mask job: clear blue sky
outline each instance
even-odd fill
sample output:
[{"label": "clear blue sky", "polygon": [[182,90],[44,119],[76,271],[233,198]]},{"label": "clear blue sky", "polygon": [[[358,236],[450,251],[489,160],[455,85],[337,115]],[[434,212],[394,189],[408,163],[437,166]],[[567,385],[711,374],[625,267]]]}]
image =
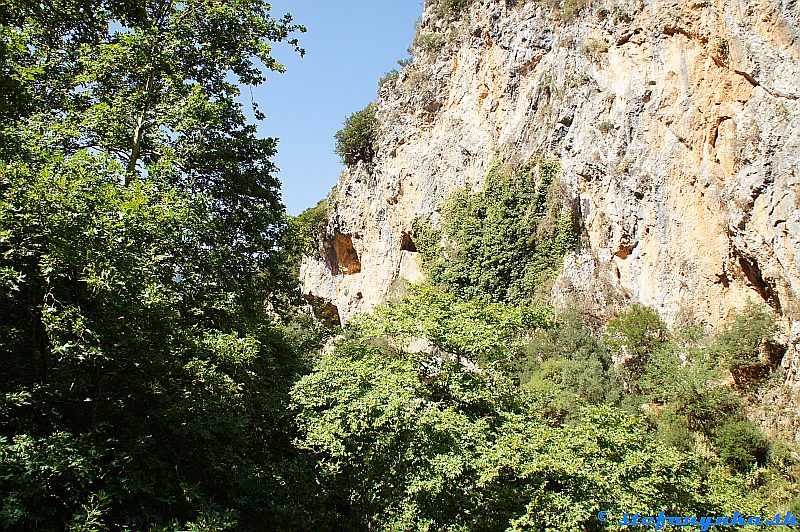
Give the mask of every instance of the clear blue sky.
[{"label": "clear blue sky", "polygon": [[[280,138],[275,161],[280,170],[283,200],[290,214],[297,214],[323,198],[337,182],[341,167],[338,157],[333,153],[335,132],[341,129],[345,116],[362,108],[376,97],[378,79],[387,71],[396,66],[396,60],[409,56],[406,51],[413,37],[414,23],[422,13],[421,0],[275,0],[271,2],[273,15],[277,18],[288,12],[292,14],[296,22],[307,26],[308,32],[299,36],[307,54],[301,59],[287,46],[276,43],[273,55],[287,67],[285,74],[270,73],[266,84],[253,89],[253,97],[268,118],[258,126],[261,135]],[[250,100],[246,88],[243,100]]]}]

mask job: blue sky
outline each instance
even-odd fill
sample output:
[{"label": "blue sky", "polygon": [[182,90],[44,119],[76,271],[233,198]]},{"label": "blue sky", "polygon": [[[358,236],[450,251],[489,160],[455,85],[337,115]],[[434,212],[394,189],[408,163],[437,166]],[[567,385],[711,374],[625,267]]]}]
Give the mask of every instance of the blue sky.
[{"label": "blue sky", "polygon": [[[282,196],[290,214],[297,214],[325,196],[336,183],[342,167],[337,156],[333,153],[335,132],[340,129],[346,116],[362,108],[377,96],[377,79],[396,65],[397,60],[408,56],[406,50],[413,37],[414,23],[422,12],[420,0],[343,0],[339,1],[307,0],[275,0],[271,2],[273,15],[277,17],[290,12],[297,23],[305,25],[309,32],[300,36],[302,46],[306,51],[305,58],[299,58],[288,46],[276,44],[273,55],[288,68],[285,74],[270,73],[266,84],[253,89],[253,96],[268,119],[258,125],[261,135],[280,138],[275,162],[281,170]],[[245,88],[243,100],[249,100],[249,92]]]}]

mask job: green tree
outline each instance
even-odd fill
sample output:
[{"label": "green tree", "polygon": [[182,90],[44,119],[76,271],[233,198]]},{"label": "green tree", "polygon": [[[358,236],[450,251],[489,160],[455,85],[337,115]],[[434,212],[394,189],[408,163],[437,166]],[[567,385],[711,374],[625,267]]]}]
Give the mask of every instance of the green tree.
[{"label": "green tree", "polygon": [[331,510],[332,528],[363,529],[375,527],[399,530],[440,529],[475,530],[602,530],[596,515],[601,508],[620,516],[622,511],[647,511],[655,507],[676,512],[693,512],[705,507],[703,476],[696,458],[648,439],[641,422],[609,407],[583,409],[574,425],[561,425],[541,413],[547,409],[534,398],[521,393],[507,378],[492,370],[470,371],[454,362],[432,371],[427,366],[376,347],[351,342],[340,346],[336,353],[321,357],[312,373],[299,381],[291,394],[301,432],[299,444],[316,458],[319,483]]},{"label": "green tree", "polygon": [[101,490],[107,494],[107,522],[159,523],[174,518],[189,519],[204,509],[225,508],[238,511],[244,523],[291,507],[283,476],[295,477],[284,402],[293,373],[303,370],[293,339],[267,310],[268,287],[250,282],[251,291],[231,290],[213,270],[218,263],[202,238],[186,240],[185,235],[214,230],[197,195],[190,195],[154,178],[121,188],[122,166],[91,156],[77,155],[33,173],[20,164],[0,167],[0,235],[3,248],[0,341],[2,388],[2,489],[5,503],[0,515],[9,526],[57,527]]},{"label": "green tree", "polygon": [[164,0],[116,3],[90,2],[60,6],[35,6],[26,2],[11,3],[10,16],[16,23],[7,30],[18,54],[8,57],[5,69],[17,86],[13,98],[31,101],[10,125],[19,144],[25,147],[30,161],[32,149],[71,155],[85,148],[108,155],[124,165],[126,184],[141,174],[157,173],[168,182],[209,193],[217,204],[210,214],[220,222],[219,236],[208,245],[242,246],[230,256],[255,256],[271,247],[282,214],[271,157],[275,150],[275,140],[257,138],[254,124],[247,124],[238,99],[241,85],[256,85],[266,80],[261,66],[282,72],[283,67],[270,56],[270,41],[294,41],[289,34],[303,28],[292,24],[289,16],[276,20],[270,16],[268,3],[258,0],[245,0],[224,4],[196,1],[178,3]]},{"label": "green tree", "polygon": [[717,431],[715,442],[721,460],[736,470],[746,472],[755,465],[764,466],[766,462],[770,447],[769,443],[757,426],[747,420],[735,420],[722,425]]},{"label": "green tree", "polygon": [[624,367],[628,374],[627,379],[629,385],[639,379],[649,360],[650,355],[667,340],[667,328],[656,311],[640,304],[633,304],[629,310],[621,313],[607,323],[604,337],[607,347],[621,358]]},{"label": "green tree", "polygon": [[239,86],[264,82],[263,69],[283,70],[270,55],[270,42],[293,41],[289,34],[301,29],[287,17],[274,19],[264,1],[205,2],[189,1],[3,3],[2,55],[2,123],[0,155],[0,400],[0,525],[17,529],[172,526],[192,521],[267,526],[308,520],[295,496],[307,502],[314,497],[303,491],[303,469],[291,447],[291,429],[286,414],[289,385],[304,366],[301,350],[318,342],[283,322],[297,294],[287,243],[287,224],[271,162],[276,142],[258,137],[238,102]]},{"label": "green tree", "polygon": [[538,329],[552,327],[551,309],[507,305],[479,299],[461,301],[453,295],[428,286],[409,285],[410,295],[381,307],[373,314],[356,317],[350,327],[351,336],[362,339],[387,339],[399,350],[403,350],[408,342],[414,340],[425,340],[444,354],[454,355],[474,362],[508,364],[517,356],[528,334]]},{"label": "green tree", "polygon": [[553,392],[558,403],[569,407],[573,414],[578,409],[579,403],[575,399],[576,395],[591,404],[613,403],[618,398],[620,391],[610,356],[604,344],[582,323],[580,314],[573,310],[562,313],[556,321],[554,327],[537,331],[525,346],[523,355],[515,366],[515,373],[519,375],[521,385],[529,389]]},{"label": "green tree", "polygon": [[717,356],[731,372],[738,384],[745,383],[751,375],[762,376],[768,372],[770,361],[762,357],[762,348],[768,348],[778,329],[778,325],[774,315],[768,309],[750,302],[743,310],[732,317],[718,333],[714,338],[709,351]]},{"label": "green tree", "polygon": [[292,218],[292,222],[295,227],[295,231],[300,240],[297,259],[298,263],[301,258],[302,254],[308,254],[312,252],[325,228],[328,221],[328,199],[322,199],[313,207],[307,209],[297,216]]},{"label": "green tree", "polygon": [[641,375],[632,387],[638,394],[633,400],[646,402],[660,406],[674,428],[676,423],[683,422],[689,430],[702,432],[707,436],[713,435],[714,428],[728,420],[741,414],[742,401],[730,387],[723,384],[725,373],[708,356],[704,349],[699,348],[682,353],[685,360],[681,360],[677,346],[671,342],[667,342],[651,353]]},{"label": "green tree", "polygon": [[336,154],[340,156],[343,163],[347,165],[353,165],[359,162],[370,163],[375,156],[378,122],[376,116],[376,103],[371,103],[363,109],[348,116],[342,129],[335,134],[336,143],[335,150]]}]

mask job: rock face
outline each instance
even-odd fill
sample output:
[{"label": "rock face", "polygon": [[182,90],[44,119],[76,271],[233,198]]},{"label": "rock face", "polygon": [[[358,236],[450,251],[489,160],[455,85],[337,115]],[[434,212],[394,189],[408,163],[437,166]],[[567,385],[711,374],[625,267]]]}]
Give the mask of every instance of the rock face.
[{"label": "rock face", "polygon": [[790,441],[800,444],[800,376],[800,322],[794,320],[788,334],[788,347],[781,364],[783,371],[773,373],[771,385],[763,387],[751,403],[748,413],[751,419],[759,423],[773,436],[780,435]]},{"label": "rock face", "polygon": [[580,206],[582,233],[580,249],[568,257],[551,293],[555,304],[576,297],[590,305],[607,305],[604,289],[657,309],[668,323],[687,315],[715,325],[750,299],[763,300],[788,319],[800,316],[795,294],[800,294],[800,8],[795,0],[657,0],[598,2],[583,8],[573,0],[553,9],[540,2],[479,0],[453,21],[432,1],[424,9],[413,63],[381,86],[376,106],[380,127],[375,160],[346,168],[329,202],[329,221],[319,255],[305,258],[300,272],[306,291],[334,303],[344,321],[384,300],[401,279],[422,279],[410,230],[416,216],[431,216],[435,222],[440,204],[457,187],[481,187],[489,166],[498,155],[522,162],[539,153],[561,161],[561,181]]}]

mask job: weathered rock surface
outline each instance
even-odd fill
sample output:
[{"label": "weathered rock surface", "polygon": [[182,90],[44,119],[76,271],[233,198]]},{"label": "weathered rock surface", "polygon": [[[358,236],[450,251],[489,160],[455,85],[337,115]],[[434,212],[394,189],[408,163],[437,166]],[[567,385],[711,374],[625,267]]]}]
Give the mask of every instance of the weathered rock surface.
[{"label": "weathered rock surface", "polygon": [[422,277],[406,238],[414,217],[434,214],[441,201],[455,188],[480,186],[493,157],[500,152],[519,161],[541,153],[561,159],[561,179],[580,204],[584,233],[580,251],[568,260],[552,296],[557,303],[573,293],[597,300],[598,280],[634,300],[657,308],[669,322],[685,312],[715,325],[749,298],[763,299],[782,314],[797,315],[795,293],[800,291],[800,104],[800,8],[792,1],[761,0],[753,2],[649,0],[645,2],[603,2],[585,9],[573,23],[556,19],[559,14],[537,2],[478,1],[458,22],[435,16],[435,5],[426,6],[419,31],[439,35],[443,45],[434,51],[417,50],[414,62],[382,87],[378,96],[379,148],[374,163],[345,169],[332,200],[328,246],[340,256],[343,238],[360,266],[347,268],[326,257],[307,257],[301,270],[306,290],[335,302],[344,320],[383,301],[397,279]]},{"label": "weathered rock surface", "polygon": [[749,409],[749,417],[761,424],[773,437],[778,435],[800,444],[800,322],[794,320],[788,334],[788,347],[782,359],[781,370],[773,373],[771,385],[764,386],[752,402]]},{"label": "weathered rock surface", "polygon": [[[344,321],[386,299],[400,279],[422,279],[409,231],[416,216],[436,216],[440,203],[456,188],[481,186],[493,158],[500,154],[514,161],[526,161],[536,153],[560,159],[562,184],[580,206],[582,234],[580,249],[568,257],[552,291],[554,304],[575,299],[599,312],[620,297],[656,308],[668,323],[690,316],[715,326],[750,299],[764,300],[790,323],[800,317],[796,295],[800,292],[800,8],[795,0],[648,0],[593,3],[571,21],[559,20],[569,15],[538,2],[479,0],[456,22],[436,15],[436,3],[428,1],[418,30],[442,46],[427,51],[418,46],[413,63],[381,87],[377,101],[381,126],[375,160],[345,169],[330,202],[330,217],[320,254],[304,258],[301,274],[306,291],[333,302]],[[787,389],[797,390],[797,348],[786,353]],[[787,408],[796,410],[798,393],[788,392]]]}]

